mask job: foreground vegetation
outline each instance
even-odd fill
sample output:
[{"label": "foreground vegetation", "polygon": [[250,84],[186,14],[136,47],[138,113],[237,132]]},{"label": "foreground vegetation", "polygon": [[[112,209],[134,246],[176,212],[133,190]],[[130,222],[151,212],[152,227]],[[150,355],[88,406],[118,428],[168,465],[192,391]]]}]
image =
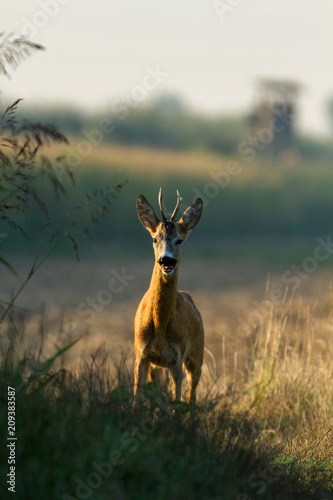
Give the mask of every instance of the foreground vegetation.
[{"label": "foreground vegetation", "polygon": [[[286,297],[275,303],[267,297],[260,321],[251,330],[244,332],[242,342],[231,352],[225,347],[222,360],[223,374],[219,377],[206,367],[203,372],[196,416],[191,419],[188,404],[172,404],[166,386],[162,390],[151,383],[145,387],[145,403],[141,410],[132,411],[132,373],[133,359],[130,354],[111,362],[112,353],[106,353],[102,348],[90,357],[90,363],[69,363],[65,356],[75,347],[66,339],[65,346],[52,356],[42,353],[46,342],[42,322],[40,344],[33,350],[22,355],[19,324],[14,332],[12,324],[3,325],[1,368],[1,409],[2,435],[7,436],[7,386],[15,387],[16,396],[16,498],[53,499],[138,499],[163,498],[248,499],[333,499],[333,373],[331,329],[331,304],[321,304],[312,310]],[[6,477],[8,449],[2,445],[0,461],[2,477]],[[239,354],[238,364],[234,360],[235,351]],[[64,336],[59,327],[59,338]]]},{"label": "foreground vegetation", "polygon": [[[1,434],[0,469],[3,480],[1,496],[10,498],[9,484],[18,499],[108,499],[191,498],[248,500],[253,499],[331,499],[333,486],[333,425],[332,412],[333,374],[331,329],[332,301],[315,309],[297,305],[287,296],[274,299],[269,294],[245,329],[224,330],[222,356],[217,364],[222,367],[222,375],[205,364],[195,416],[186,403],[171,403],[167,381],[162,389],[150,383],[145,386],[145,404],[139,411],[132,410],[133,358],[130,354],[111,362],[113,352],[105,353],[102,348],[90,356],[90,362],[70,362],[66,357],[83,338],[73,338],[58,325],[58,348],[51,354],[47,348],[45,319],[41,318],[39,326],[39,344],[27,351],[24,345],[24,314],[13,302],[55,246],[38,261],[38,252],[58,237],[77,252],[81,234],[91,241],[86,219],[95,225],[94,235],[100,244],[135,241],[135,252],[140,251],[140,241],[144,241],[135,213],[135,200],[140,191],[153,201],[161,182],[169,193],[165,197],[167,205],[178,186],[187,203],[197,195],[204,197],[206,219],[193,247],[206,254],[211,250],[220,251],[219,242],[229,235],[250,255],[246,237],[325,237],[330,235],[333,206],[330,187],[333,180],[331,166],[293,161],[291,169],[251,161],[238,155],[233,160],[206,152],[235,153],[243,134],[242,123],[195,119],[179,109],[173,115],[165,110],[158,115],[146,109],[132,114],[126,122],[116,121],[116,132],[111,139],[124,143],[148,145],[188,151],[180,153],[116,146],[101,146],[90,131],[90,142],[72,141],[65,161],[54,143],[55,163],[48,156],[38,157],[39,147],[53,137],[64,144],[68,141],[54,129],[29,121],[18,125],[14,119],[18,100],[3,112],[0,136],[11,149],[0,156],[2,169],[0,211],[8,227],[0,236],[7,243],[0,260],[14,275],[18,273],[4,257],[23,246],[17,228],[30,236],[23,248],[37,254],[27,277],[13,298],[1,302],[0,343]],[[21,38],[12,41],[10,34],[8,48],[0,47],[0,73],[7,74],[6,66],[21,58],[18,48],[23,44],[24,55],[41,48]],[[128,173],[130,181],[117,205],[107,217],[109,230],[97,223],[108,211]],[[80,188],[73,195],[62,186],[66,175],[74,182],[73,169]],[[310,143],[313,158],[332,157],[330,144],[322,155],[316,155]],[[45,172],[49,173],[50,187],[44,183]],[[78,122],[79,136],[83,127],[92,125]],[[63,195],[62,203],[57,205],[55,198]],[[8,436],[18,438],[7,445]]]}]

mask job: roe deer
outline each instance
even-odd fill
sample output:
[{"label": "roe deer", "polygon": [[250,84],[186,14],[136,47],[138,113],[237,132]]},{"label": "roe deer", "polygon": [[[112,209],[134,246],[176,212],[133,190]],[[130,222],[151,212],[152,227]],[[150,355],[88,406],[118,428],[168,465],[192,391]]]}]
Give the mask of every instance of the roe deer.
[{"label": "roe deer", "polygon": [[204,350],[204,332],[201,316],[190,295],[182,291],[177,291],[178,268],[181,258],[181,247],[191,231],[198,223],[203,211],[203,202],[199,197],[183,214],[179,222],[174,221],[182,201],[177,190],[177,204],[169,221],[166,216],[162,201],[162,189],[159,190],[159,204],[162,216],[162,221],[158,218],[153,208],[141,194],[137,199],[137,211],[139,219],[152,236],[155,259],[154,267],[149,288],[140,303],[135,316],[135,341],[134,345],[136,357],[134,376],[134,406],[138,405],[141,398],[141,389],[148,375],[151,381],[154,377],[154,366],[170,369],[175,384],[174,397],[177,402],[181,399],[182,366],[184,362],[189,382],[188,401],[195,403],[196,397],[196,389],[200,379]]}]

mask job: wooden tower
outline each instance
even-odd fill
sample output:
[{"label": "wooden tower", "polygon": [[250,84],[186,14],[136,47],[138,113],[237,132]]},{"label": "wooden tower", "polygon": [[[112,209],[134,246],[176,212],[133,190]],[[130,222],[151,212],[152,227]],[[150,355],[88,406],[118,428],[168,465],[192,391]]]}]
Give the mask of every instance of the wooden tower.
[{"label": "wooden tower", "polygon": [[295,119],[297,115],[297,102],[300,89],[300,85],[294,82],[282,80],[261,79],[257,84],[256,89],[256,99],[254,112],[252,116],[252,123],[253,133],[260,138],[261,134],[264,138],[264,131],[268,137],[261,153],[273,157],[275,157],[295,151],[294,133]]}]

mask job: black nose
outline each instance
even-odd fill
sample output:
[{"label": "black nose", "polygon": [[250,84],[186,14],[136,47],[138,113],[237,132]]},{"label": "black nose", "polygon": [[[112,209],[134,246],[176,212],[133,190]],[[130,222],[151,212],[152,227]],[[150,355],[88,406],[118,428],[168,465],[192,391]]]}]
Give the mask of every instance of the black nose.
[{"label": "black nose", "polygon": [[176,259],[166,256],[159,258],[159,264],[166,266],[175,266],[177,262],[177,259]]}]

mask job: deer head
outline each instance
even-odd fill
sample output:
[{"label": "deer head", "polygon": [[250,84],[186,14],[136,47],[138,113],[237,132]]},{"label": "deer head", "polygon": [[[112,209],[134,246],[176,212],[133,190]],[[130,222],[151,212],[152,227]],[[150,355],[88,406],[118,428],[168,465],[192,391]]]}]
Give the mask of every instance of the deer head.
[{"label": "deer head", "polygon": [[191,206],[187,208],[178,223],[175,220],[182,200],[177,189],[177,203],[169,221],[167,219],[162,200],[162,188],[160,188],[159,197],[159,204],[162,216],[162,220],[159,219],[152,207],[143,195],[138,196],[137,201],[137,210],[138,216],[141,222],[150,233],[152,237],[155,256],[155,261],[161,268],[163,275],[171,275],[177,267],[181,259],[181,252],[182,244],[187,238],[190,232],[198,223],[202,214],[203,208],[203,203],[200,198],[196,199]]}]

